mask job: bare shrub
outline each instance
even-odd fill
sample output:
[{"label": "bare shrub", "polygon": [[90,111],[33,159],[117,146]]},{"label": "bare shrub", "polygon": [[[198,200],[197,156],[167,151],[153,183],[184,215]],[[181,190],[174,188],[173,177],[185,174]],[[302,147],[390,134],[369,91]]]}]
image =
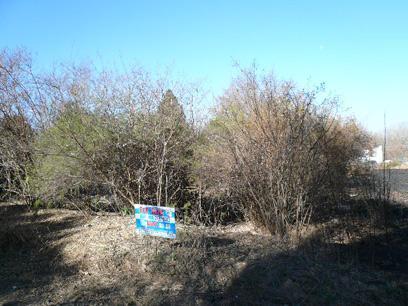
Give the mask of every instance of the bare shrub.
[{"label": "bare shrub", "polygon": [[313,212],[343,196],[347,181],[348,166],[361,155],[367,137],[353,121],[344,121],[335,116],[337,99],[319,98],[320,89],[309,91],[299,90],[290,82],[279,82],[271,76],[259,78],[255,70],[245,70],[220,99],[217,114],[210,126],[213,143],[203,157],[209,160],[203,168],[203,180],[214,189],[235,194],[249,218],[257,224],[266,228],[272,233],[286,235],[293,227],[298,232],[303,225],[308,223]]},{"label": "bare shrub", "polygon": [[32,141],[34,137],[34,126],[38,125],[41,120],[41,115],[38,108],[42,105],[41,95],[38,92],[39,85],[34,78],[32,71],[32,64],[29,54],[23,50],[18,50],[11,52],[7,50],[0,51],[0,197],[15,197],[30,201],[30,191],[27,181],[27,172],[32,163]]}]

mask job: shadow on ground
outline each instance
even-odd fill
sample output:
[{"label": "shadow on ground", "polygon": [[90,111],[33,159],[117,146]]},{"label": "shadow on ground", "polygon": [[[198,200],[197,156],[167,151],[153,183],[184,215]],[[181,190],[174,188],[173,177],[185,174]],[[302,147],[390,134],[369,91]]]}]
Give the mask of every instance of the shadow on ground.
[{"label": "shadow on ground", "polygon": [[[349,217],[343,213],[336,216],[337,222],[330,222],[323,232],[319,231],[295,247],[290,247],[272,237],[253,234],[249,232],[225,233],[209,230],[189,228],[176,240],[151,239],[152,243],[144,247],[154,250],[145,266],[137,264],[141,254],[139,241],[133,240],[129,253],[122,257],[116,252],[109,258],[103,258],[119,264],[112,272],[104,265],[102,271],[106,277],[102,282],[100,276],[82,275],[78,266],[65,264],[62,254],[64,238],[81,230],[85,218],[71,213],[57,219],[58,211],[50,212],[44,211],[40,214],[27,213],[26,207],[14,204],[0,205],[0,301],[12,304],[46,304],[57,300],[64,305],[110,305],[114,304],[135,305],[357,305],[405,305],[408,298],[408,264],[406,255],[408,251],[408,208],[402,205],[394,205],[389,213],[392,223],[386,230],[367,231],[358,220],[350,222],[350,229],[340,219]],[[339,240],[329,233],[353,233],[354,237],[343,236],[349,241]],[[78,284],[67,291],[58,291],[66,282]],[[361,220],[367,220],[364,210],[358,215]]]},{"label": "shadow on ground", "polygon": [[[406,255],[408,251],[408,211],[405,206],[395,205],[390,213],[399,222],[389,227],[387,231],[376,232],[369,236],[365,230],[353,240],[346,243],[327,238],[320,232],[304,241],[295,248],[286,247],[270,237],[249,234],[238,234],[234,236],[209,236],[205,234],[192,235],[176,241],[162,244],[156,255],[152,257],[145,274],[139,275],[125,273],[109,287],[97,286],[83,287],[81,297],[67,297],[66,301],[80,301],[86,303],[142,305],[405,305],[408,298],[408,265]],[[337,232],[345,226],[341,223],[333,223],[326,230],[330,232]],[[240,262],[245,262],[242,269],[236,267]],[[176,284],[180,284],[179,289],[171,288]],[[161,283],[154,287],[155,282]]]},{"label": "shadow on ground", "polygon": [[295,249],[265,256],[254,261],[235,278],[216,303],[222,305],[300,305],[406,305],[408,298],[408,225],[407,221],[408,210],[405,206],[395,205],[390,213],[398,219],[397,223],[378,234],[371,234],[348,244],[328,241],[319,236],[315,236],[305,241]]},{"label": "shadow on ground", "polygon": [[59,240],[77,230],[81,223],[80,219],[72,216],[55,221],[55,215],[47,213],[38,214],[29,212],[27,206],[10,203],[1,203],[0,208],[0,302],[13,305],[43,303],[47,301],[47,288],[57,279],[63,279],[77,273],[78,267],[65,265],[60,251],[63,246]]}]

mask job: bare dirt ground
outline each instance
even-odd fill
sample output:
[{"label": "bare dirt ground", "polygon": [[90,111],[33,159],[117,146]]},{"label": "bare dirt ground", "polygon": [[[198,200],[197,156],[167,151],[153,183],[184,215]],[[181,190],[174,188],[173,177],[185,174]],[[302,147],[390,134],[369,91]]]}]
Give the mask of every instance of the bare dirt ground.
[{"label": "bare dirt ground", "polygon": [[49,209],[35,212],[22,205],[13,203],[1,203],[0,209],[0,303],[7,305],[113,305],[274,305],[309,304],[342,305],[408,305],[408,267],[407,263],[408,235],[406,223],[386,234],[389,243],[385,246],[380,238],[367,241],[363,239],[352,243],[337,245],[331,241],[315,243],[316,237],[303,242],[295,247],[264,234],[257,232],[248,224],[210,228],[191,226],[178,226],[178,237],[174,240],[140,236],[135,233],[131,217],[114,214],[85,215],[77,211]]}]

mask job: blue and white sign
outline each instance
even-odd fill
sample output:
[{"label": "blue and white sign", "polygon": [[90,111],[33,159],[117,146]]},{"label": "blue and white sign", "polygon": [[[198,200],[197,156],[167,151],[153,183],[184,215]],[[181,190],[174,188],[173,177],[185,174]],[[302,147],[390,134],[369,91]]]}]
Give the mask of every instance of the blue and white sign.
[{"label": "blue and white sign", "polygon": [[156,236],[175,239],[176,237],[175,209],[170,207],[164,207],[145,205],[137,204],[135,206],[136,230],[142,234]]}]

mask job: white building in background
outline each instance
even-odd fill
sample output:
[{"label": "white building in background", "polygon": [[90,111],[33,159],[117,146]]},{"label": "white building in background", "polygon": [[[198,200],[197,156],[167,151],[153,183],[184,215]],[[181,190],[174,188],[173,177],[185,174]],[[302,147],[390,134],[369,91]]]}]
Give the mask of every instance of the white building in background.
[{"label": "white building in background", "polygon": [[370,161],[375,162],[378,164],[383,163],[384,161],[383,150],[383,146],[381,145],[374,148],[370,151],[371,150],[365,150],[365,155],[364,159],[367,161]]}]

